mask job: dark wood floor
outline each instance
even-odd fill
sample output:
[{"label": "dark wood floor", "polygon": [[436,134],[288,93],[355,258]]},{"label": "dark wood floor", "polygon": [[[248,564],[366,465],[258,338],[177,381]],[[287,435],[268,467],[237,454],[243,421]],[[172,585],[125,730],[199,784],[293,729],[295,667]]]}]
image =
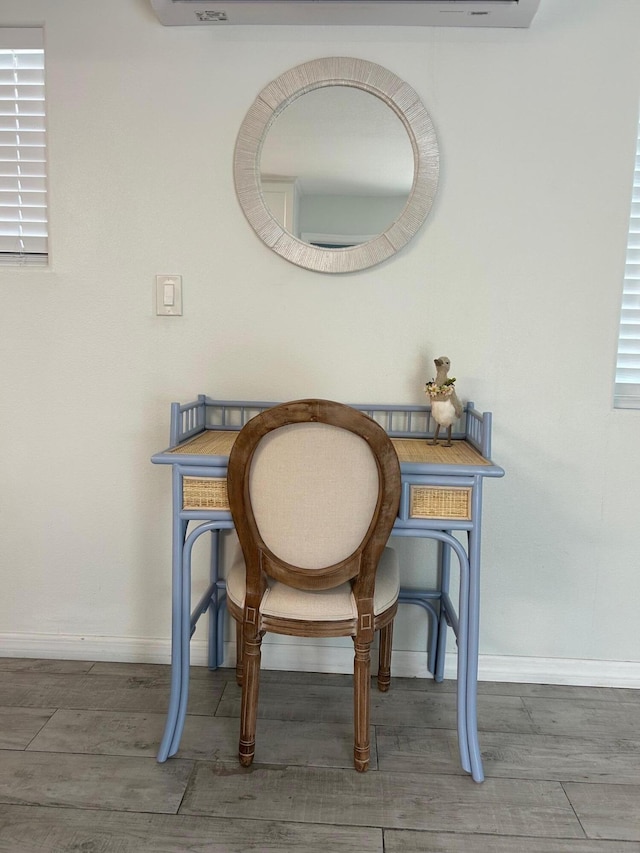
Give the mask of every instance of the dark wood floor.
[{"label": "dark wood floor", "polygon": [[371,771],[361,775],[352,770],[352,696],[349,676],[263,672],[256,763],[248,771],[240,768],[235,758],[238,730],[239,692],[231,671],[193,668],[189,712],[180,754],[159,766],[154,757],[162,731],[168,695],[168,668],[162,666],[0,658],[0,851],[12,853],[246,853],[251,850],[272,853],[568,853],[629,853],[640,850],[640,690],[481,683],[479,714],[486,781],[479,786],[460,770],[457,752],[454,683],[396,678],[388,695],[372,691],[373,758]]}]

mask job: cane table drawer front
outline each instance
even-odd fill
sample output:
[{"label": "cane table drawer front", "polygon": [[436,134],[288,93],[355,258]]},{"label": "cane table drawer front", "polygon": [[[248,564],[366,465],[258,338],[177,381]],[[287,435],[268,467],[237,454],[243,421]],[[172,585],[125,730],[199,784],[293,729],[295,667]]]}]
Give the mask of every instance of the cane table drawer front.
[{"label": "cane table drawer front", "polygon": [[186,476],[183,479],[183,501],[182,506],[184,510],[202,510],[229,511],[229,505],[226,478],[206,478]]},{"label": "cane table drawer front", "polygon": [[410,490],[409,519],[471,520],[472,514],[472,489],[468,487],[452,487],[411,485]]},{"label": "cane table drawer front", "polygon": [[[389,433],[400,461],[403,495],[392,535],[433,539],[439,543],[437,588],[400,589],[400,602],[419,605],[429,616],[427,667],[437,682],[444,678],[447,631],[453,630],[462,653],[457,656],[456,708],[460,758],[463,769],[477,781],[484,779],[477,730],[477,677],[479,618],[480,540],[483,480],[503,476],[505,471],[491,461],[491,413],[478,411],[469,401],[454,432],[452,446],[431,444],[435,429],[429,406],[356,405]],[[254,416],[275,404],[268,402],[219,401],[202,394],[195,401],[171,406],[170,447],[152,456],[153,463],[171,465],[173,474],[172,644],[171,693],[163,738],[158,753],[159,762],[178,752],[188,701],[190,639],[201,615],[209,613],[208,660],[211,670],[222,664],[225,657],[224,605],[227,584],[223,575],[223,533],[233,529],[228,500],[226,475],[229,455],[240,429]],[[211,536],[210,584],[192,611],[191,594],[191,555],[193,546],[203,533]],[[459,600],[456,607],[449,594],[450,558],[456,559],[459,572]],[[466,538],[453,535],[466,530]]]},{"label": "cane table drawer front", "polygon": [[[471,488],[451,488],[439,486],[427,486],[411,485],[410,492],[409,519],[471,520]],[[229,511],[226,478],[200,477],[184,476],[183,481],[183,497],[182,506],[183,510],[202,510]]]}]

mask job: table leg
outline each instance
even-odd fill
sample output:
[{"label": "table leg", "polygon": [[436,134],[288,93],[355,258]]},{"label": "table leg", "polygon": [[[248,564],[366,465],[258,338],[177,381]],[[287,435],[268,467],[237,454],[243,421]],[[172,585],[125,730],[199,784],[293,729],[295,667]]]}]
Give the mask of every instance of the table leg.
[{"label": "table leg", "polygon": [[173,529],[172,560],[172,625],[171,648],[171,683],[169,704],[163,737],[157,755],[157,761],[162,763],[169,757],[176,726],[180,704],[182,685],[182,639],[183,605],[182,600],[183,550],[187,526],[187,522],[179,518],[174,518]]},{"label": "table leg", "polygon": [[479,637],[480,581],[480,544],[481,478],[478,479],[474,493],[474,505],[473,510],[474,528],[468,532],[469,570],[469,613],[468,636],[468,652],[466,682],[467,698],[467,728],[472,778],[477,782],[482,782],[484,778],[482,762],[478,738],[477,713],[477,688]]},{"label": "table leg", "polygon": [[208,610],[208,669],[213,670],[217,669],[219,659],[218,642],[219,600],[219,589],[217,584],[221,559],[221,541],[220,530],[211,530],[210,580],[211,588],[213,592]]},{"label": "table leg", "polygon": [[[459,749],[461,764],[465,772],[472,773],[468,735],[469,730],[468,699],[469,681],[469,667],[468,663],[469,645],[470,606],[469,585],[470,574],[468,554],[461,542],[453,536],[452,532],[441,530],[423,530],[417,533],[415,529],[394,530],[395,535],[419,536],[436,540],[444,545],[446,550],[453,549],[458,560],[460,573],[458,615],[447,593],[439,592],[441,611],[445,612],[456,636],[458,649],[457,662],[456,708]],[[400,600],[404,600],[402,594]],[[444,666],[443,662],[439,665]]]},{"label": "table leg", "polygon": [[446,610],[442,603],[442,595],[449,595],[450,579],[450,547],[441,540],[438,544],[439,552],[439,589],[441,598],[435,654],[433,667],[431,670],[437,683],[441,683],[444,679],[444,675],[448,624]]},{"label": "table leg", "polygon": [[191,611],[191,558],[193,542],[205,531],[200,527],[187,536],[183,549],[182,566],[181,609],[180,654],[180,677],[179,704],[169,755],[174,755],[178,750],[184,726],[188,701],[190,670]]},{"label": "table leg", "polygon": [[224,634],[226,611],[226,585],[224,581],[218,581],[217,611],[217,627],[216,650],[216,667],[222,667],[224,658]]},{"label": "table leg", "polygon": [[457,727],[461,765],[465,772],[471,772],[467,722],[468,684],[467,680],[468,664],[469,597],[469,564],[467,555],[462,545],[450,534],[446,534],[450,540],[458,558],[460,567],[459,588],[458,619],[456,636],[457,642]]},{"label": "table leg", "polygon": [[429,672],[434,672],[434,662],[436,654],[438,623],[440,612],[433,602],[439,600],[439,594],[436,592],[424,592],[414,589],[401,587],[399,592],[398,603],[408,603],[421,606],[427,614],[428,620],[428,635],[427,639],[428,655],[428,660],[427,665]]}]

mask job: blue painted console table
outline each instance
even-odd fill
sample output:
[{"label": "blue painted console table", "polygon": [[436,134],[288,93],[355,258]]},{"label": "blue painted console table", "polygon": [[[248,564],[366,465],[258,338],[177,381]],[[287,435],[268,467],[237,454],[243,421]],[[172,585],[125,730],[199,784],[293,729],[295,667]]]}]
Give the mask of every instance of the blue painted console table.
[{"label": "blue painted console table", "polygon": [[[392,535],[429,538],[439,541],[437,589],[401,589],[399,601],[420,605],[429,615],[428,667],[436,681],[443,681],[447,630],[451,626],[457,639],[457,727],[461,765],[478,783],[484,779],[477,730],[477,688],[482,488],[484,477],[502,477],[505,471],[491,461],[491,414],[479,412],[467,402],[451,447],[430,444],[435,426],[428,406],[355,405],[383,426],[393,441],[401,463],[402,499]],[[171,695],[165,730],[157,758],[161,763],[178,750],[185,719],[189,687],[190,641],[200,616],[209,611],[209,668],[216,669],[223,657],[225,583],[221,573],[221,531],[234,528],[227,502],[226,471],[229,452],[239,430],[252,417],[275,403],[261,402],[218,401],[201,394],[195,402],[171,405],[170,447],[152,457],[152,462],[172,466],[173,496],[173,552]],[[191,607],[191,556],[194,542],[204,533],[212,533],[210,586],[192,611]],[[458,560],[460,578],[457,609],[449,596],[452,552]]]}]

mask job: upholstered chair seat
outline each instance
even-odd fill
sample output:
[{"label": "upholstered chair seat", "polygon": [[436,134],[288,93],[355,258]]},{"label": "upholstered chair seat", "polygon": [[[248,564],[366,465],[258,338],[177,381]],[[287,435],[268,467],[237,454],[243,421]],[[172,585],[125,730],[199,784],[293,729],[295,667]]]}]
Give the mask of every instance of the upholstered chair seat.
[{"label": "upholstered chair seat", "polygon": [[[301,590],[268,578],[267,587],[260,604],[261,616],[306,620],[322,620],[331,621],[352,620],[354,625],[357,618],[357,604],[350,581],[332,589],[319,591]],[[374,616],[381,615],[397,602],[400,585],[400,576],[398,558],[394,549],[385,547],[376,572],[373,605]],[[232,605],[240,610],[244,609],[246,586],[246,570],[242,552],[238,549],[227,575],[227,595]]]}]

